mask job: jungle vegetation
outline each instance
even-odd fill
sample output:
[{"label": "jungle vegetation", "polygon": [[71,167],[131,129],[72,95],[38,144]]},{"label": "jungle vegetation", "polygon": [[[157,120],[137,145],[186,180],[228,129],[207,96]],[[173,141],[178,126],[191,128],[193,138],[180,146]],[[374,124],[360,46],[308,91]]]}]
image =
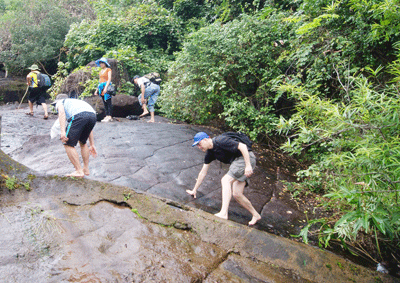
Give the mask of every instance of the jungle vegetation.
[{"label": "jungle vegetation", "polygon": [[[159,111],[167,117],[192,123],[207,124],[215,120],[226,128],[244,132],[256,141],[277,150],[283,151],[308,165],[307,169],[297,172],[299,182],[287,185],[293,194],[311,192],[320,195],[326,208],[335,212],[329,218],[311,219],[300,235],[306,243],[311,232],[318,237],[320,245],[326,247],[335,242],[362,254],[365,236],[375,244],[376,252],[369,257],[378,262],[387,256],[400,263],[400,101],[400,6],[398,0],[214,0],[38,0],[31,2],[20,0],[0,0],[0,61],[10,73],[19,74],[24,72],[29,65],[36,62],[56,73],[54,79],[61,80],[68,74],[103,56],[117,59],[129,76],[155,71],[163,75],[162,94],[159,100]],[[131,95],[132,83],[123,80],[121,88]]]}]

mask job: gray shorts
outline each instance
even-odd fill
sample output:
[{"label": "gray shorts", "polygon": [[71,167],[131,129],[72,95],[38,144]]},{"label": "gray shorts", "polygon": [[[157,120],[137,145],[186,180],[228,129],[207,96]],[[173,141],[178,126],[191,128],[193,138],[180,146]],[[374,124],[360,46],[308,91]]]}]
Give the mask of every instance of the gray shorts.
[{"label": "gray shorts", "polygon": [[[243,156],[236,158],[231,164],[229,168],[228,175],[239,181],[246,181],[247,177],[244,175],[245,171],[245,162]],[[251,150],[249,153],[250,159],[250,163],[253,169],[253,171],[256,165],[256,158],[253,152]]]}]

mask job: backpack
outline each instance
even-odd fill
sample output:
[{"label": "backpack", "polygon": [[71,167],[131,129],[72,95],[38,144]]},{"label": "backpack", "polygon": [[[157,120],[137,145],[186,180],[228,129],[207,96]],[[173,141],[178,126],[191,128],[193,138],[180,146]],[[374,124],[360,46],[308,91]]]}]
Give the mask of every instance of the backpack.
[{"label": "backpack", "polygon": [[159,86],[162,81],[162,80],[159,73],[155,72],[151,72],[153,73],[150,73],[143,76],[148,79],[153,83],[157,84],[157,86],[158,84]]},{"label": "backpack", "polygon": [[240,142],[244,144],[248,147],[248,150],[252,150],[252,142],[249,137],[245,134],[241,132],[225,132],[227,133],[224,133],[220,136],[225,136],[233,139],[238,142]]},{"label": "backpack", "polygon": [[46,88],[46,89],[51,87],[51,82],[50,77],[46,74],[40,73],[36,75],[38,76],[37,77],[38,81],[37,83],[38,87],[42,88]]},{"label": "backpack", "polygon": [[117,91],[115,86],[111,83],[111,85],[110,83],[107,89],[107,93],[113,96],[117,95],[116,94],[116,90]]}]

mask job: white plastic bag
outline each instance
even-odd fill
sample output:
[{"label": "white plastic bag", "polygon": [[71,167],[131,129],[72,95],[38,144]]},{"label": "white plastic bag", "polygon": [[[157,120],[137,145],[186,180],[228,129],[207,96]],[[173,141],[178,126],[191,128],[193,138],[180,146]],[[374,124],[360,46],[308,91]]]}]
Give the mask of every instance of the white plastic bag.
[{"label": "white plastic bag", "polygon": [[50,132],[51,139],[53,139],[57,137],[60,137],[61,132],[60,128],[60,124],[59,119],[56,119],[56,120],[53,125]]}]

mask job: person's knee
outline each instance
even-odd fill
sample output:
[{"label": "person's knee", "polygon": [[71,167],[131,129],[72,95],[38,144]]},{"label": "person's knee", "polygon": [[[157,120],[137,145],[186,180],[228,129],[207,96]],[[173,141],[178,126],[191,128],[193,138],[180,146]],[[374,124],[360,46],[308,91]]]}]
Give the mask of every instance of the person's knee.
[{"label": "person's knee", "polygon": [[244,196],[243,193],[235,191],[236,190],[233,190],[232,195],[235,200],[241,200],[243,197]]},{"label": "person's knee", "polygon": [[236,180],[234,178],[227,174],[223,176],[221,180],[221,183],[224,184],[234,184],[232,183]]}]

